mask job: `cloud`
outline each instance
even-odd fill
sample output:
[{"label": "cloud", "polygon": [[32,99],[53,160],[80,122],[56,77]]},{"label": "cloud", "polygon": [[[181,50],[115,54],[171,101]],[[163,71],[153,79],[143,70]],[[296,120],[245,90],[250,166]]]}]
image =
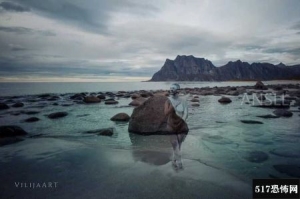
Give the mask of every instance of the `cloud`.
[{"label": "cloud", "polygon": [[22,51],[27,50],[27,49],[19,45],[11,44],[9,44],[10,50],[13,51]]},{"label": "cloud", "polygon": [[0,5],[1,8],[7,11],[22,12],[28,12],[31,10],[27,7],[25,7],[15,3],[11,2],[1,2]]},{"label": "cloud", "polygon": [[42,15],[79,28],[83,30],[100,34],[108,34],[107,28],[110,18],[115,14],[113,13],[122,12],[127,13],[135,15],[144,16],[158,11],[158,8],[156,6],[146,3],[139,3],[139,1],[123,0],[122,1],[116,0],[90,0],[86,1],[78,0],[58,0],[44,1],[41,4],[40,0],[12,0],[30,8],[31,8],[36,12]]},{"label": "cloud", "polygon": [[14,27],[0,26],[0,31],[4,32],[20,34],[37,34],[43,36],[55,36],[56,34],[51,31],[46,31],[36,30],[28,28],[22,27]]}]

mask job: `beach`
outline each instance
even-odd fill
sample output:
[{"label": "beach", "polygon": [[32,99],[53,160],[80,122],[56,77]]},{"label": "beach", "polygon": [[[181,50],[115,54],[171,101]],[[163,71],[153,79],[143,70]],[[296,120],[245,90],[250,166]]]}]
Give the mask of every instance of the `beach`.
[{"label": "beach", "polygon": [[[265,84],[266,88],[258,89],[254,87],[255,81],[244,85],[235,82],[230,85],[184,85],[180,93],[187,98],[189,105],[189,116],[187,122],[189,131],[181,147],[183,170],[174,169],[171,162],[172,148],[169,135],[156,135],[144,136],[128,132],[128,122],[117,122],[109,120],[116,114],[125,113],[130,116],[136,106],[129,105],[134,94],[145,100],[157,95],[167,95],[168,84],[164,83],[157,89],[127,89],[83,91],[74,93],[64,92],[56,92],[18,95],[12,92],[6,96],[1,96],[1,102],[10,108],[0,110],[0,126],[14,125],[22,128],[28,134],[17,138],[1,141],[0,153],[1,177],[6,180],[0,187],[1,198],[252,198],[252,178],[299,178],[300,153],[299,98],[300,85],[296,82],[283,84]],[[254,97],[262,94],[272,100],[285,100],[289,107],[284,107],[292,116],[280,116],[272,118],[256,117],[270,115],[276,116],[274,112],[278,107],[261,107]],[[91,103],[86,100],[87,95],[102,99],[96,103]],[[96,134],[102,129],[110,129],[111,135]],[[54,119],[48,116],[59,112],[67,113]],[[218,101],[223,97],[230,98],[231,102],[225,104]],[[35,121],[26,120],[34,117],[39,119]],[[21,102],[23,106],[13,106]],[[112,100],[117,103],[105,103]]]}]

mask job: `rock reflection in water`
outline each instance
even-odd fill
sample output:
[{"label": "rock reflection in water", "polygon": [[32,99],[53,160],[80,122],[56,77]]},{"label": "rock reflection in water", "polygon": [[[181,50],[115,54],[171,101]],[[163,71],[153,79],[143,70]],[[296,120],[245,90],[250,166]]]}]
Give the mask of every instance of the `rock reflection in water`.
[{"label": "rock reflection in water", "polygon": [[187,135],[187,134],[160,135],[144,136],[130,133],[129,135],[133,148],[132,153],[135,161],[140,161],[148,164],[157,166],[164,165],[172,161],[172,167],[177,170],[183,169],[181,157],[181,146]]}]

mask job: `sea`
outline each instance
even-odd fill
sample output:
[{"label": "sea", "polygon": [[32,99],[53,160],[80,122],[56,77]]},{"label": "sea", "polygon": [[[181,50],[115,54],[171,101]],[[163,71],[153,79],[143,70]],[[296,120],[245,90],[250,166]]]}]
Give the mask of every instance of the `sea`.
[{"label": "sea", "polygon": [[[60,93],[58,94],[67,93],[90,92],[106,92],[127,91],[144,90],[148,90],[169,89],[171,84],[175,82],[17,82],[2,82],[0,85],[0,96],[27,95],[39,94],[46,93]],[[224,86],[250,86],[256,83],[252,81],[245,81],[209,82],[190,82],[186,81],[184,82],[176,82],[180,84],[181,88],[207,87]],[[299,83],[300,81],[265,81],[264,84],[282,84]]]},{"label": "sea", "polygon": [[[260,115],[272,114],[274,110],[253,107],[249,104],[243,103],[241,96],[230,96],[232,103],[225,105],[218,103],[219,96],[199,96],[200,106],[196,107],[189,105],[189,112],[187,123],[190,130],[181,146],[182,169],[177,169],[172,166],[172,142],[176,137],[164,135],[145,136],[128,133],[128,123],[110,121],[115,114],[123,112],[131,115],[135,107],[128,106],[130,98],[118,98],[119,104],[113,105],[106,105],[102,102],[97,104],[76,104],[67,99],[72,93],[91,92],[150,90],[168,89],[173,82],[139,82],[71,83],[0,83],[1,102],[5,102],[10,106],[17,101],[21,101],[26,105],[21,108],[12,108],[0,111],[0,126],[7,125],[16,125],[27,131],[29,135],[22,141],[0,147],[0,177],[5,180],[0,187],[1,198],[187,198],[252,198],[252,180],[260,178],[299,178],[300,172],[300,115],[298,107],[292,106],[293,116],[289,118],[264,119],[256,117]],[[182,88],[226,86],[239,86],[254,85],[255,82],[178,82]],[[45,93],[61,94],[54,107],[53,101],[42,101],[36,100],[36,95]],[[28,188],[30,183],[57,182],[57,188]],[[107,128],[113,129],[113,136],[99,136],[85,132]],[[54,120],[48,119],[47,114],[62,111],[69,113],[66,117]],[[295,84],[300,82],[290,81],[266,81],[265,84]],[[23,122],[27,117],[38,117],[39,121],[31,123]],[[262,122],[262,124],[245,124],[240,120],[253,120]],[[27,188],[19,188],[15,183],[27,183]],[[188,101],[193,97],[189,96]]]}]

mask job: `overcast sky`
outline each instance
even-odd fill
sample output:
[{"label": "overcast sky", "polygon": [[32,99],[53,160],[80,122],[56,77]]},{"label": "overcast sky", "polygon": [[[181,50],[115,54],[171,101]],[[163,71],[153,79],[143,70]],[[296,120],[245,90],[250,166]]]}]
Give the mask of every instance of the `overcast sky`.
[{"label": "overcast sky", "polygon": [[149,79],[152,75],[162,67],[166,58],[173,59],[178,55],[193,55],[211,60],[216,67],[238,59],[249,62],[269,62],[275,64],[282,62],[288,65],[300,64],[300,0],[292,0],[197,0],[193,1],[183,0],[156,0],[150,1],[136,0],[11,0],[0,0],[0,81],[136,81]]}]

